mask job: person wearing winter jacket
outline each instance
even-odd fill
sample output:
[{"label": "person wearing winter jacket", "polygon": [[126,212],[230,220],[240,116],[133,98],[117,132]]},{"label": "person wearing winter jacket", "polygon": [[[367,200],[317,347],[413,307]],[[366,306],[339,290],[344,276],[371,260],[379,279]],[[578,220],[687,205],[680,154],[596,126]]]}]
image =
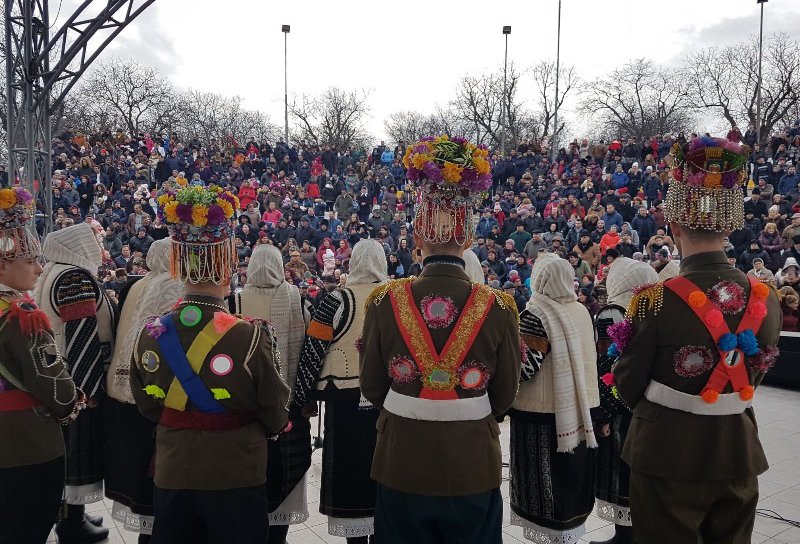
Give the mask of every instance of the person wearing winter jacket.
[{"label": "person wearing winter jacket", "polygon": [[579,258],[588,263],[592,270],[596,270],[601,257],[601,253],[598,245],[592,241],[589,232],[584,230],[580,234],[580,240],[573,250],[579,257]]},{"label": "person wearing winter jacket", "polygon": [[764,262],[768,264],[768,268],[773,272],[777,271],[781,252],[783,250],[785,242],[778,231],[775,223],[768,223],[764,226],[764,230],[759,234],[758,241],[763,249],[769,256],[769,261]]},{"label": "person wearing winter jacket", "polygon": [[621,231],[624,221],[621,215],[616,211],[616,207],[613,203],[609,203],[606,207],[606,212],[602,219],[605,225],[605,228],[610,230],[611,226],[613,225],[617,227],[617,232]]},{"label": "person wearing winter jacket", "polygon": [[629,176],[623,171],[623,167],[621,164],[617,164],[615,172],[611,176],[614,189],[619,190],[624,188],[627,189],[629,181]]},{"label": "person wearing winter jacket", "polygon": [[771,264],[769,255],[762,247],[760,242],[755,239],[750,242],[749,246],[739,257],[737,263],[737,267],[744,272],[746,272],[753,268],[753,259],[760,258],[769,269]]},{"label": "person wearing winter jacket", "polygon": [[600,246],[601,254],[604,256],[608,249],[615,248],[620,242],[620,237],[616,225],[611,225],[608,232],[601,238],[600,242]]}]

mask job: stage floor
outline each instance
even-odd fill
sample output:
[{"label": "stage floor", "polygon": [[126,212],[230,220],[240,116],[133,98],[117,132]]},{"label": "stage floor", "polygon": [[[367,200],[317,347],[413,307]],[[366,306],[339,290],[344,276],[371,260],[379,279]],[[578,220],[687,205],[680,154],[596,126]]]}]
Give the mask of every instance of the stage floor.
[{"label": "stage floor", "polygon": [[[755,406],[761,437],[771,468],[760,479],[760,508],[772,510],[785,518],[800,521],[800,414],[800,392],[764,386],[757,390]],[[321,452],[315,452],[309,475],[310,518],[303,524],[291,526],[288,538],[289,544],[344,544],[344,539],[328,536],[326,517],[318,513],[319,486],[321,463]],[[792,527],[785,523],[757,516],[752,544],[768,543],[777,544],[800,544],[800,529]],[[613,526],[593,515],[587,521],[587,533],[580,542],[587,543],[592,540],[604,541],[613,535]],[[504,544],[517,544],[524,541],[521,528],[510,526],[507,502],[508,484],[505,480],[502,490],[506,505],[504,516]],[[105,542],[117,544],[137,544],[137,534],[122,530],[115,525],[111,529],[110,538]],[[115,523],[111,517],[109,501],[88,505],[87,510],[105,516],[107,526]],[[503,450],[508,451],[508,421],[501,425]],[[316,431],[316,420],[311,428]],[[509,461],[506,453],[504,461]],[[48,542],[56,542],[54,537]]]}]

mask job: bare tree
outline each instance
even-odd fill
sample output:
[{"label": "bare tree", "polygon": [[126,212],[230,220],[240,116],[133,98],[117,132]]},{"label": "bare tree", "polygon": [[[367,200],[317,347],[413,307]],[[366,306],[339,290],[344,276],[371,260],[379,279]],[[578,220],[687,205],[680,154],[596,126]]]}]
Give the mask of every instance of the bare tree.
[{"label": "bare tree", "polygon": [[629,62],[606,77],[600,78],[585,88],[579,109],[584,117],[596,123],[596,132],[623,137],[637,137],[641,142],[656,134],[680,132],[690,125],[692,118],[686,82],[678,72],[657,66],[651,60],[637,59]]},{"label": "bare tree", "polygon": [[[563,113],[563,106],[566,99],[580,83],[580,78],[573,66],[565,66],[559,69],[558,83],[559,97],[555,97],[556,68],[554,62],[541,61],[531,69],[532,78],[536,87],[538,112],[538,120],[541,126],[541,136],[553,137],[554,132],[557,137],[563,134],[566,123]],[[553,127],[556,108],[563,114],[558,127]]]},{"label": "bare tree", "polygon": [[391,113],[384,121],[384,128],[391,141],[398,142],[413,142],[428,135],[431,124],[431,116],[427,116],[419,112],[410,110]]},{"label": "bare tree", "polygon": [[184,110],[178,124],[179,130],[188,135],[196,135],[207,141],[212,138],[232,137],[239,142],[248,138],[267,139],[272,140],[277,138],[280,133],[279,128],[273,124],[267,115],[261,112],[243,108],[241,97],[237,96],[229,97],[216,93],[198,91],[190,89],[180,95],[180,101],[183,105]]},{"label": "bare tree", "polygon": [[290,107],[291,114],[296,119],[296,130],[304,139],[333,146],[338,149],[345,149],[351,147],[365,147],[371,139],[364,126],[371,110],[368,104],[369,92],[364,90],[360,91],[348,91],[335,87],[331,87],[318,97],[303,96],[300,101],[294,100]]},{"label": "bare tree", "polygon": [[[758,42],[754,37],[742,43],[722,48],[710,47],[688,55],[685,61],[685,77],[691,81],[691,104],[699,110],[710,110],[733,126],[745,122],[755,127],[757,114],[758,56]],[[800,101],[800,47],[798,41],[783,33],[779,33],[768,38],[763,54],[761,111],[762,115],[761,141],[766,141],[775,127],[783,123]]]},{"label": "bare tree", "polygon": [[157,70],[129,59],[113,59],[101,63],[90,71],[84,78],[75,94],[85,95],[84,105],[94,114],[101,116],[113,115],[112,119],[131,134],[146,131],[164,129],[163,120],[174,106],[174,93],[172,83]]}]

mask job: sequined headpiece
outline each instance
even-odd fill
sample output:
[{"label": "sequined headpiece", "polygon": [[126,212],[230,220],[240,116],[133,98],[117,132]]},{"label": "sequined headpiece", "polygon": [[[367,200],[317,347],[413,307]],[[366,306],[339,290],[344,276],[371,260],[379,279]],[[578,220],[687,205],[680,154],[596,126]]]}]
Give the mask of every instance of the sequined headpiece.
[{"label": "sequined headpiece", "polygon": [[742,187],[746,180],[745,167],[750,151],[748,146],[735,143],[723,138],[702,137],[694,139],[683,147],[677,144],[673,147],[677,160],[676,165],[673,169],[666,202],[665,216],[667,220],[693,229],[726,232],[741,228],[744,223],[744,199]]},{"label": "sequined headpiece", "polygon": [[402,161],[407,170],[407,175],[417,192],[417,209],[414,221],[415,230],[428,242],[434,244],[444,244],[454,240],[461,245],[472,239],[475,232],[474,206],[485,198],[485,192],[492,186],[491,165],[488,159],[488,151],[484,145],[477,146],[462,138],[443,136],[424,138],[408,147]]},{"label": "sequined headpiece", "polygon": [[7,260],[14,260],[20,258],[36,258],[42,253],[38,237],[30,230],[31,222],[34,212],[34,200],[30,192],[19,186],[0,189],[0,258]]},{"label": "sequined headpiece", "polygon": [[168,226],[172,241],[171,264],[172,275],[186,282],[195,283],[208,282],[223,284],[229,281],[236,263],[236,251],[234,245],[234,224],[236,211],[239,207],[239,197],[228,191],[224,191],[218,187],[182,186],[167,184],[162,187],[157,196],[158,216]]}]

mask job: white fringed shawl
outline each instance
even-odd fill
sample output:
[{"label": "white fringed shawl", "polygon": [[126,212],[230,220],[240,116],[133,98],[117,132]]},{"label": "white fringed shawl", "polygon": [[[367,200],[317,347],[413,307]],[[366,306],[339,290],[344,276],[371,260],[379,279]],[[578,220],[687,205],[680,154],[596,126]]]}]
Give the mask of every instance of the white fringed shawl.
[{"label": "white fringed shawl", "polygon": [[573,288],[574,271],[569,262],[549,252],[539,256],[534,265],[531,276],[532,295],[526,308],[540,320],[547,334],[551,349],[555,419],[558,452],[571,452],[585,439],[589,448],[597,448],[590,411],[591,405],[587,388],[597,384],[587,384],[584,363],[586,357],[594,358],[596,354],[585,354],[582,346],[581,334],[592,334],[591,330],[580,330],[579,324],[574,323],[565,307],[578,304]]}]

